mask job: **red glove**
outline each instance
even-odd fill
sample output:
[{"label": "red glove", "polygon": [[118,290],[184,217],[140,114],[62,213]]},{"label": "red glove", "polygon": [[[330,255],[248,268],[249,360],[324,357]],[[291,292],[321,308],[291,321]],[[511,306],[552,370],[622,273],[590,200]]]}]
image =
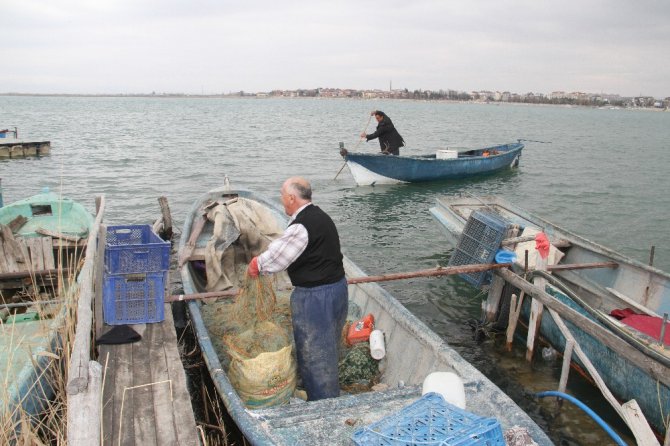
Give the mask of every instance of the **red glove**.
[{"label": "red glove", "polygon": [[253,257],[248,266],[247,273],[250,277],[256,277],[258,276],[260,272],[258,266],[258,261],[257,257]]},{"label": "red glove", "polygon": [[548,257],[550,248],[550,243],[546,235],[541,232],[536,235],[536,247],[542,259],[546,259]]}]

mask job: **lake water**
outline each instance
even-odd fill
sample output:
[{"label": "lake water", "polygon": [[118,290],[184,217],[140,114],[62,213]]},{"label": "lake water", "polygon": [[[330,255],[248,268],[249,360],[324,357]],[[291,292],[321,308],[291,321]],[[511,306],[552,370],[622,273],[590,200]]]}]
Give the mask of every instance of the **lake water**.
[{"label": "lake water", "polygon": [[[106,195],[106,224],[150,223],[160,215],[157,197],[167,196],[175,223],[179,229],[192,202],[204,191],[221,185],[226,174],[233,186],[249,188],[278,200],[280,185],[287,176],[302,175],[312,181],[315,202],[331,214],[339,228],[344,253],[371,275],[409,271],[447,265],[450,253],[440,228],[429,212],[437,195],[463,192],[478,195],[497,194],[553,222],[642,262],[648,262],[651,245],[655,246],[655,266],[670,271],[670,246],[667,226],[670,214],[669,169],[670,113],[645,111],[438,102],[285,99],[0,97],[0,128],[18,126],[20,139],[52,141],[52,153],[49,157],[0,161],[5,203],[39,192],[45,185],[94,209],[94,196]],[[387,282],[383,286],[526,409],[558,444],[604,444],[610,441],[600,428],[567,403],[557,413],[553,402],[535,400],[534,392],[557,389],[561,361],[525,363],[521,346],[508,354],[491,340],[476,345],[467,321],[477,319],[483,296],[456,277]],[[343,162],[337,151],[340,140],[349,149],[372,152],[380,150],[376,141],[356,145],[372,109],[383,109],[393,120],[408,145],[400,153],[426,154],[445,147],[478,147],[525,139],[544,142],[526,142],[519,169],[473,180],[410,185],[356,187],[346,168],[334,179]],[[619,429],[621,424],[593,389],[572,373],[567,391],[586,403]],[[372,133],[375,120],[366,129]]]}]

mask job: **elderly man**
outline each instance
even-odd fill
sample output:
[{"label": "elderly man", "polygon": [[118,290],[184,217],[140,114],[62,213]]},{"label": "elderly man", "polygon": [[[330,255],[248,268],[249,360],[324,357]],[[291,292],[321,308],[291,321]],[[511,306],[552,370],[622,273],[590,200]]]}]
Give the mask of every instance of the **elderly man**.
[{"label": "elderly man", "polygon": [[267,250],[252,259],[248,267],[248,275],[271,274],[286,270],[295,288],[291,296],[292,320],[299,374],[310,401],[339,396],[338,367],[338,352],[341,334],[348,310],[348,294],[338,233],[335,224],[327,214],[311,202],[312,190],[309,182],[302,177],[293,177],[286,180],[281,189],[281,200],[286,214],[290,216],[289,224],[283,235],[271,243]]}]

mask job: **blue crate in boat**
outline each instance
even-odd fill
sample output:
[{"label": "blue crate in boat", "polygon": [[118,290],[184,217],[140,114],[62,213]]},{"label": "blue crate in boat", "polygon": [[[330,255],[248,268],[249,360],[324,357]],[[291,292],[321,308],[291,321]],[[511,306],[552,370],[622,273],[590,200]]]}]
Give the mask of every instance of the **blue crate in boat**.
[{"label": "blue crate in boat", "polygon": [[[508,229],[508,222],[498,215],[493,213],[476,210],[470,215],[449,262],[449,266],[493,263],[495,256]],[[474,273],[460,274],[461,277],[473,286],[479,287],[490,282],[491,272],[485,271]]]},{"label": "blue crate in boat", "polygon": [[446,402],[442,396],[436,393],[427,393],[422,398],[397,412],[379,421],[354,432],[352,439],[355,445],[362,446],[404,446],[408,445],[459,446],[506,446],[500,424],[496,419],[481,417],[461,409]]},{"label": "blue crate in boat", "polygon": [[157,273],[129,274],[104,274],[103,298],[104,322],[110,325],[137,324],[159,322],[164,321],[164,297],[167,272],[159,272]]},{"label": "blue crate in boat", "polygon": [[106,235],[105,256],[105,271],[110,274],[127,274],[165,271],[169,270],[170,252],[170,242],[163,241],[158,235],[154,233],[150,225],[124,225],[122,226],[108,226]]}]

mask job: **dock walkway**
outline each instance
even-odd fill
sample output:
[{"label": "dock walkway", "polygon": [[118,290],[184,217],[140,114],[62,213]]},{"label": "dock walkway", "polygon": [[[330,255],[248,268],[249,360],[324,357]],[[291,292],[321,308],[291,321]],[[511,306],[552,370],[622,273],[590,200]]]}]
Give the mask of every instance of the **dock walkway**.
[{"label": "dock walkway", "polygon": [[[99,345],[99,360],[103,367],[102,445],[137,445],[200,445],[199,439],[184,370],[177,347],[177,339],[170,305],[166,304],[164,321],[160,323],[134,325],[130,326],[143,337],[136,343],[113,345]],[[106,326],[104,332],[112,328]]]},{"label": "dock walkway", "polygon": [[13,139],[0,138],[0,159],[19,158],[39,156],[49,155],[51,150],[51,145],[50,141],[25,141]]}]

